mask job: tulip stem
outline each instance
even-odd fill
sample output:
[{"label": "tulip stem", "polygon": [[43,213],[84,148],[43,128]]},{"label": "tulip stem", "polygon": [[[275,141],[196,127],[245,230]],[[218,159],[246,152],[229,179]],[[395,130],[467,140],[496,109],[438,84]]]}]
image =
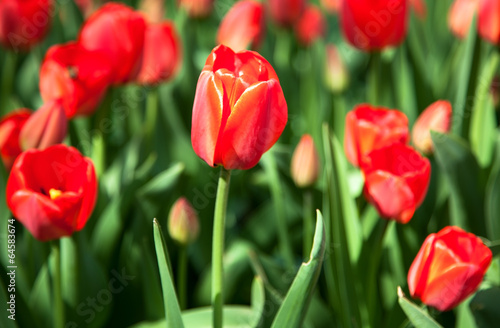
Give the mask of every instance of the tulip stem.
[{"label": "tulip stem", "polygon": [[9,106],[7,106],[7,99],[9,98],[12,91],[14,79],[15,69],[17,58],[17,54],[12,51],[6,51],[2,68],[3,68],[3,72],[1,77],[0,86],[0,116],[4,116]]},{"label": "tulip stem", "polygon": [[53,306],[54,312],[53,323],[53,327],[58,328],[63,328],[65,323],[64,312],[64,307],[62,298],[61,279],[61,265],[60,244],[60,240],[56,240],[51,243],[53,262],[52,280],[53,288]]},{"label": "tulip stem", "polygon": [[370,59],[370,63],[368,81],[368,100],[371,104],[375,106],[379,106],[380,96],[380,91],[381,61],[381,52],[372,52]]},{"label": "tulip stem", "polygon": [[158,88],[153,88],[148,91],[146,103],[146,107],[145,128],[146,138],[149,144],[151,144],[152,139],[157,119],[158,107]]},{"label": "tulip stem", "polygon": [[309,255],[311,250],[314,230],[313,229],[313,199],[311,190],[306,190],[303,194],[303,208],[304,212],[303,217],[304,221],[303,222],[303,233],[304,231],[303,240],[303,255],[304,259],[309,259]]},{"label": "tulip stem", "polygon": [[182,245],[179,251],[178,264],[178,278],[177,276],[178,286],[179,303],[181,310],[186,309],[187,299],[186,286],[187,264],[187,247],[184,245]]},{"label": "tulip stem", "polygon": [[215,206],[212,247],[212,296],[213,318],[213,328],[222,328],[223,318],[223,263],[225,223],[231,171],[221,167],[220,175],[219,179]]}]

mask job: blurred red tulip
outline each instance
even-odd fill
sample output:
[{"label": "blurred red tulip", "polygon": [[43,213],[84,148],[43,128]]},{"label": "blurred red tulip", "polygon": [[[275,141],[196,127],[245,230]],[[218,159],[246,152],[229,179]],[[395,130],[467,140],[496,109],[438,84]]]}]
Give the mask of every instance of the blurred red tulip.
[{"label": "blurred red tulip", "polygon": [[397,110],[391,110],[381,107],[373,107],[368,104],[361,104],[347,114],[346,119],[344,143],[344,147],[347,158],[353,165],[359,166],[362,160],[370,151],[387,146],[393,143],[401,143],[405,144],[409,141],[408,120],[405,114]]},{"label": "blurred red tulip", "polygon": [[44,150],[29,150],[21,154],[16,160],[11,171],[7,184],[6,195],[8,205],[14,215],[31,233],[34,237],[41,241],[46,241],[68,236],[84,227],[93,210],[97,194],[97,181],[94,167],[90,159],[83,157],[75,148],[60,144],[48,148]]},{"label": "blurred red tulip", "polygon": [[427,7],[425,1],[426,0],[409,0],[410,5],[412,9],[415,13],[419,19],[425,19],[427,14]]},{"label": "blurred red tulip", "polygon": [[364,194],[368,201],[373,204],[382,217],[388,219],[392,219],[400,223],[404,224],[410,221],[416,209],[420,206],[426,195],[430,180],[430,172],[431,168],[429,160],[421,156],[416,150],[402,143],[394,143],[392,145],[372,151],[366,157],[361,168],[365,178]]},{"label": "blurred red tulip", "polygon": [[265,25],[264,8],[263,3],[252,0],[241,0],[243,1],[236,2],[223,18],[217,33],[217,43],[226,45],[235,51],[241,51],[249,48],[256,49],[260,46],[265,33]]},{"label": "blurred red tulip", "polygon": [[500,45],[500,0],[479,0],[479,5],[478,28],[480,36],[489,42],[494,43],[492,44]]},{"label": "blurred red tulip", "polygon": [[404,39],[406,34],[408,19],[408,11],[407,0],[344,0],[341,9],[341,25],[343,33],[349,42],[355,47],[364,51],[369,51],[380,50],[390,46],[398,46]]},{"label": "blurred red tulip", "polygon": [[326,85],[332,92],[336,92],[340,93],[346,89],[349,82],[349,74],[347,69],[335,45],[331,44],[327,44],[325,49],[326,51],[326,66],[325,73]]},{"label": "blurred red tulip", "polygon": [[267,0],[268,4],[269,12],[274,22],[278,25],[284,27],[290,27],[299,19],[306,7],[306,0]]},{"label": "blurred red tulip", "polygon": [[457,37],[462,39],[466,37],[471,25],[473,17],[477,10],[479,2],[479,0],[455,0],[450,8],[448,15],[448,25],[453,34]]},{"label": "blurred red tulip", "polygon": [[191,138],[193,147],[197,155],[211,166],[222,165],[227,169],[249,169],[256,165],[262,156],[279,138],[287,122],[287,105],[277,76],[271,65],[258,53],[250,51],[244,51],[235,53],[228,47],[221,45],[212,50],[200,75],[197,86],[193,108]]},{"label": "blurred red tulip", "polygon": [[313,185],[317,180],[319,173],[319,156],[313,138],[308,134],[304,134],[301,138],[293,154],[291,164],[291,175],[293,180],[298,187],[307,187]]},{"label": "blurred red tulip", "polygon": [[298,41],[302,44],[306,46],[310,45],[318,39],[325,36],[326,30],[326,22],[319,8],[313,5],[308,5],[301,16],[294,26],[294,30]]},{"label": "blurred red tulip", "polygon": [[188,15],[193,18],[203,18],[208,17],[211,13],[213,9],[213,5],[215,0],[178,0],[179,7],[187,11]]},{"label": "blurred red tulip", "polygon": [[190,203],[185,197],[180,197],[174,204],[169,212],[168,223],[168,230],[172,239],[182,245],[187,245],[193,243],[198,238],[199,232],[199,220],[196,212]]},{"label": "blurred red tulip", "polygon": [[416,149],[423,153],[430,154],[433,150],[433,144],[430,132],[431,130],[436,132],[445,133],[449,132],[451,125],[452,108],[451,103],[447,101],[439,100],[430,105],[420,114],[415,123],[412,130],[412,141]]},{"label": "blurred red tulip", "polygon": [[27,50],[43,39],[49,29],[53,7],[52,0],[2,0],[0,3],[0,42],[6,47],[13,50]]},{"label": "blurred red tulip", "polygon": [[66,44],[53,46],[48,50],[41,66],[39,85],[41,95],[43,100],[47,102],[57,100],[62,100],[66,114],[69,119],[75,116],[84,116],[93,114],[103,97],[110,83],[112,73],[110,63],[107,58],[102,52],[86,50],[77,43],[71,42]]},{"label": "blurred red tulip", "polygon": [[32,113],[29,109],[22,108],[8,114],[0,120],[0,152],[1,158],[6,169],[10,170],[15,159],[22,151],[19,140],[19,136],[22,128]]},{"label": "blurred red tulip", "polygon": [[31,115],[22,128],[19,136],[19,140],[22,150],[26,150],[34,148],[42,150],[50,146],[61,143],[66,136],[67,128],[67,123],[68,123],[62,103],[59,101],[52,101],[46,103]]},{"label": "blurred red tulip", "polygon": [[78,41],[82,47],[90,51],[101,51],[107,58],[111,64],[112,73],[111,84],[119,84],[128,82],[134,80],[139,72],[142,62],[146,24],[142,15],[131,8],[120,3],[115,3],[109,2],[96,11],[91,16],[84,24],[80,31]]},{"label": "blurred red tulip", "polygon": [[182,52],[180,40],[174,26],[171,22],[166,21],[159,24],[149,24],[146,29],[144,48],[144,52],[142,66],[137,78],[137,83],[152,85],[171,79],[177,72],[181,64],[182,58]]},{"label": "blurred red tulip", "polygon": [[441,311],[449,311],[464,300],[478,288],[492,260],[492,251],[483,244],[480,238],[457,227],[449,226],[436,233],[430,234],[425,240],[411,266],[408,273],[408,285],[412,297],[420,299],[425,304],[436,308]]},{"label": "blurred red tulip", "polygon": [[340,10],[340,5],[341,7],[342,0],[320,0],[320,3],[323,8],[329,13],[333,14],[337,14]]}]

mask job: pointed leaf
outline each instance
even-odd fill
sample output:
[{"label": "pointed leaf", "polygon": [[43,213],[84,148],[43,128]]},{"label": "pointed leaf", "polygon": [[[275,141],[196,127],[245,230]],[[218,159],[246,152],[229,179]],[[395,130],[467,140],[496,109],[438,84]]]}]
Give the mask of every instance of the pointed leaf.
[{"label": "pointed leaf", "polygon": [[426,313],[419,308],[405,297],[400,287],[398,287],[398,293],[399,303],[402,309],[405,313],[408,318],[411,322],[416,328],[443,328],[437,322]]}]

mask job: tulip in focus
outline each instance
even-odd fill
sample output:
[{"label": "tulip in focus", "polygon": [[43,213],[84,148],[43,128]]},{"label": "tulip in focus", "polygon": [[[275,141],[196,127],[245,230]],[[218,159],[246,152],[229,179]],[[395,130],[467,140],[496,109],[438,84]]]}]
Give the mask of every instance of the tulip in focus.
[{"label": "tulip in focus", "polygon": [[180,197],[174,204],[169,212],[168,225],[168,230],[172,239],[182,245],[187,245],[193,243],[198,238],[199,232],[199,220],[196,212],[190,203],[185,197]]},{"label": "tulip in focus", "polygon": [[344,147],[347,158],[352,165],[356,166],[360,166],[361,162],[366,155],[373,150],[378,149],[396,143],[401,143],[405,144],[409,141],[408,120],[405,114],[397,110],[392,110],[381,107],[373,107],[368,104],[361,104],[346,115],[345,133],[344,140]]},{"label": "tulip in focus", "polygon": [[463,39],[467,36],[469,30],[475,13],[476,13],[479,4],[479,0],[455,0],[450,8],[448,15],[448,25],[452,33],[458,38]]},{"label": "tulip in focus", "polygon": [[188,15],[193,18],[203,18],[208,17],[211,13],[213,9],[214,0],[178,0],[179,7],[187,11]]},{"label": "tulip in focus", "polygon": [[481,37],[493,44],[500,45],[500,0],[479,0],[478,30]]},{"label": "tulip in focus", "polygon": [[341,26],[344,35],[351,45],[363,51],[377,51],[392,46],[396,46],[403,42],[406,34],[408,19],[408,0],[344,0],[341,9]]},{"label": "tulip in focus", "polygon": [[21,154],[14,163],[7,183],[6,194],[7,204],[16,219],[24,225],[37,240],[44,241],[52,240],[71,235],[84,227],[93,210],[96,201],[97,191],[97,180],[93,164],[90,159],[83,157],[75,148],[60,144],[48,148],[44,150],[29,150]]},{"label": "tulip in focus", "polygon": [[405,224],[410,221],[415,211],[424,200],[429,185],[431,168],[429,160],[421,156],[416,150],[402,143],[396,143],[389,146],[372,151],[366,157],[361,168],[365,179],[364,194],[367,199],[377,210],[381,217],[388,219],[393,220],[399,223]]},{"label": "tulip in focus", "polygon": [[181,64],[182,54],[181,44],[174,25],[170,22],[166,21],[158,24],[149,24],[146,29],[142,66],[137,78],[137,83],[150,85],[157,84],[170,79],[176,74]]},{"label": "tulip in focus", "polygon": [[22,108],[8,114],[0,120],[0,153],[2,161],[6,169],[10,170],[16,158],[22,151],[19,140],[19,136],[22,128],[32,113],[29,109]]},{"label": "tulip in focus", "polygon": [[67,117],[70,119],[76,116],[87,116],[93,114],[105,94],[108,87],[110,85],[112,73],[109,60],[99,51],[86,50],[80,44],[73,42],[65,44],[52,46],[47,52],[41,66],[39,86],[42,99],[47,102],[52,101],[59,100],[63,102]]},{"label": "tulip in focus", "polygon": [[62,103],[58,101],[52,101],[45,104],[31,115],[24,125],[20,133],[19,140],[21,147],[23,151],[34,148],[42,150],[50,146],[58,144],[62,142],[66,136],[68,120],[67,120]]},{"label": "tulip in focus", "polygon": [[425,240],[410,268],[408,274],[408,285],[412,297],[420,299],[425,304],[436,308],[440,311],[447,311],[452,309],[477,290],[492,260],[492,251],[483,244],[480,238],[457,227],[449,226],[436,233],[430,234]]},{"label": "tulip in focus", "polygon": [[430,154],[433,150],[433,143],[431,137],[430,131],[435,131],[441,133],[445,133],[449,132],[451,125],[452,107],[450,102],[441,100],[435,102],[427,107],[420,115],[417,119],[412,130],[412,142],[417,150],[423,153]]},{"label": "tulip in focus", "polygon": [[282,27],[289,27],[293,25],[300,17],[303,13],[306,7],[306,0],[267,0],[269,12],[274,22],[278,25]]},{"label": "tulip in focus", "polygon": [[36,44],[40,42],[47,33],[50,25],[51,19],[53,15],[52,10],[52,0],[2,0],[0,3],[0,43],[4,46],[14,51],[21,50],[28,50]]},{"label": "tulip in focus", "polygon": [[222,165],[226,170],[237,169],[249,169],[256,165],[263,154],[273,146],[280,136],[287,122],[287,105],[277,76],[271,65],[258,53],[251,51],[243,51],[236,53],[225,45],[220,45],[212,50],[200,75],[197,86],[193,108],[191,138],[195,153],[211,166]]},{"label": "tulip in focus", "polygon": [[141,69],[146,25],[143,15],[124,4],[109,2],[94,12],[91,16],[84,24],[79,33],[78,41],[82,47],[90,51],[101,51],[111,64],[112,74],[111,83],[115,85],[133,81]]},{"label": "tulip in focus", "polygon": [[341,57],[337,48],[332,44],[326,44],[326,61],[325,78],[327,87],[334,93],[340,93],[344,91],[347,87],[349,82],[349,74],[344,62]]},{"label": "tulip in focus", "polygon": [[308,134],[304,134],[301,138],[293,154],[291,164],[291,176],[295,183],[299,187],[309,187],[315,183],[319,174],[319,156],[312,137]]},{"label": "tulip in focus", "polygon": [[314,43],[318,39],[324,37],[326,33],[326,22],[319,8],[313,5],[308,5],[301,16],[294,26],[294,30],[298,41],[305,46],[309,46]]},{"label": "tulip in focus", "polygon": [[265,27],[264,7],[262,3],[254,0],[243,0],[235,3],[231,9],[227,13],[222,20],[217,33],[217,43],[227,46],[237,52],[243,50],[251,48],[254,49],[258,48],[262,42],[265,33],[266,25]]}]

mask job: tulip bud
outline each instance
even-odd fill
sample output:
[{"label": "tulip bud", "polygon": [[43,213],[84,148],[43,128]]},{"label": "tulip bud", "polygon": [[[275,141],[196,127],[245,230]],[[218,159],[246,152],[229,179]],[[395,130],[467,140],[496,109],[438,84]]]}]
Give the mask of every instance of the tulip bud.
[{"label": "tulip bud", "polygon": [[500,0],[479,0],[478,30],[481,37],[493,44],[500,45]]},{"label": "tulip bud", "polygon": [[461,39],[465,38],[470,28],[474,15],[478,9],[479,0],[455,0],[450,8],[448,15],[448,25],[452,33],[457,37]]},{"label": "tulip bud", "polygon": [[349,82],[349,77],[348,72],[340,55],[336,47],[332,44],[326,44],[326,61],[325,78],[327,87],[334,93],[339,93],[343,92],[346,88]]},{"label": "tulip bud", "polygon": [[426,5],[425,0],[410,0],[409,2],[411,7],[419,19],[424,20],[426,17],[427,13],[427,9]]},{"label": "tulip bud", "polygon": [[42,150],[50,146],[61,143],[65,138],[67,130],[67,120],[64,109],[61,102],[53,101],[45,104],[31,115],[31,117],[27,120],[20,133],[20,144],[22,149],[25,150],[34,148]]},{"label": "tulip bud", "polygon": [[187,11],[188,15],[192,18],[204,18],[209,16],[213,10],[213,6],[214,0],[178,0],[179,7]]},{"label": "tulip bud", "polygon": [[307,187],[313,185],[318,178],[319,170],[319,156],[312,137],[305,133],[300,140],[293,154],[291,164],[291,176],[295,183],[299,187]]},{"label": "tulip bud", "polygon": [[0,152],[1,158],[6,169],[10,170],[15,159],[22,151],[19,140],[19,135],[23,126],[29,118],[32,112],[28,109],[22,108],[8,114],[0,120]]},{"label": "tulip bud", "polygon": [[430,234],[425,240],[413,262],[409,270],[407,280],[410,293],[415,298],[419,298],[425,304],[436,308],[440,311],[446,311],[450,310],[462,302],[478,288],[492,260],[492,251],[482,243],[481,239],[471,233],[468,233],[457,227],[449,226],[436,233]]},{"label": "tulip bud", "polygon": [[412,141],[416,148],[418,150],[423,153],[428,154],[433,151],[433,145],[430,132],[431,130],[436,132],[445,133],[449,132],[451,125],[452,107],[450,102],[441,100],[435,102],[427,107],[420,115],[417,119],[412,130]]},{"label": "tulip bud", "polygon": [[175,202],[170,211],[168,221],[168,230],[172,239],[182,245],[186,245],[194,242],[197,238],[199,234],[199,222],[197,214],[187,199],[182,197]]},{"label": "tulip bud", "polygon": [[320,3],[321,5],[328,13],[333,14],[337,14],[340,10],[340,8],[342,0],[320,0]]},{"label": "tulip bud", "polygon": [[294,30],[298,41],[305,46],[309,46],[317,40],[325,35],[326,31],[326,22],[319,8],[313,5],[308,5],[305,9],[300,17],[294,26]]}]

